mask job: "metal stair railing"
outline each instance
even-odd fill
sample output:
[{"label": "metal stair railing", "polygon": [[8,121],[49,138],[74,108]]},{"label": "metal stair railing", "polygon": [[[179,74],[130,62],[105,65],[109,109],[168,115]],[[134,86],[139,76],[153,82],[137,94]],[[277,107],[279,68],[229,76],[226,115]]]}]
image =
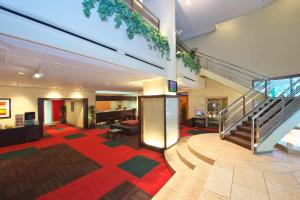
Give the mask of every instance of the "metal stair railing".
[{"label": "metal stair railing", "polygon": [[230,130],[231,130],[240,122],[258,108],[269,99],[268,95],[270,92],[270,87],[266,87],[266,85],[269,85],[266,80],[261,80],[263,81],[259,82],[255,85],[255,90],[251,89],[246,93],[231,104],[226,108],[219,112],[219,133],[223,139],[226,135],[230,134]]},{"label": "metal stair railing", "polygon": [[252,81],[258,79],[267,79],[268,77],[266,76],[239,66],[233,64],[223,60],[205,54],[200,52],[197,52],[197,59],[200,64],[202,69],[205,69],[209,71],[225,78],[241,85],[248,88],[252,88]]},{"label": "metal stair railing", "polygon": [[300,109],[300,86],[297,86],[300,82],[300,78],[299,80],[295,82],[288,88],[277,97],[269,102],[270,103],[252,117],[251,128],[251,149],[254,153],[256,147],[269,136],[271,135],[273,131],[277,129],[282,123]]}]

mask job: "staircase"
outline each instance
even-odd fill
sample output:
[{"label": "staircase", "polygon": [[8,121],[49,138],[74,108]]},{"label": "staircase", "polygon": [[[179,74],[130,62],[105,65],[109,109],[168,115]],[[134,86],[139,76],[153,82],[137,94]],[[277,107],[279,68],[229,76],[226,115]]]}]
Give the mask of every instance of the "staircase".
[{"label": "staircase", "polygon": [[[269,97],[272,86],[264,87],[269,84],[265,81],[262,81],[255,86],[256,90],[251,89],[245,94],[228,107],[220,112],[220,135],[225,139],[240,146],[250,149],[254,152],[258,152],[259,146],[263,144],[267,138],[272,137],[273,132],[279,128],[300,109],[300,87],[298,86],[300,80],[298,80],[288,88],[281,93],[275,98],[271,98]],[[272,144],[275,141],[269,141],[269,145],[268,149],[271,149]]]},{"label": "staircase", "polygon": [[228,62],[218,58],[216,58],[200,52],[197,52],[197,59],[201,66],[201,70],[200,75],[202,75],[210,78],[214,80],[219,81],[223,84],[235,89],[239,91],[245,91],[250,88],[252,88],[252,80],[261,79],[261,80],[267,78],[267,76],[247,69]]}]

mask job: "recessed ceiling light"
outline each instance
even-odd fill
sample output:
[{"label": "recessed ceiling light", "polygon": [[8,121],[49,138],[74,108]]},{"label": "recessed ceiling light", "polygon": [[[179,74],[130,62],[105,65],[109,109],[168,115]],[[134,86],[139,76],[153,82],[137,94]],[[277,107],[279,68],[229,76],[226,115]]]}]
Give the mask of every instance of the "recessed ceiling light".
[{"label": "recessed ceiling light", "polygon": [[33,80],[34,79],[39,79],[43,77],[44,75],[44,74],[41,69],[36,73],[32,75]]},{"label": "recessed ceiling light", "polygon": [[191,0],[186,0],[186,4],[189,5],[191,4]]},{"label": "recessed ceiling light", "polygon": [[17,74],[22,75],[26,74],[25,73],[20,71],[18,72],[17,73]]}]

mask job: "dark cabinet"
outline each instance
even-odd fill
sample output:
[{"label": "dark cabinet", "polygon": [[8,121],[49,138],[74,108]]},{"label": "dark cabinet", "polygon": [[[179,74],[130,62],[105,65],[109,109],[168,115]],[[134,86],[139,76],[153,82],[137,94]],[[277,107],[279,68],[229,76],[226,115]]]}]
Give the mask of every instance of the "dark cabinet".
[{"label": "dark cabinet", "polygon": [[43,135],[43,127],[38,125],[31,125],[33,126],[28,126],[16,128],[6,129],[0,130],[0,147],[8,146],[12,145],[21,144],[27,142],[34,141],[40,139]]}]

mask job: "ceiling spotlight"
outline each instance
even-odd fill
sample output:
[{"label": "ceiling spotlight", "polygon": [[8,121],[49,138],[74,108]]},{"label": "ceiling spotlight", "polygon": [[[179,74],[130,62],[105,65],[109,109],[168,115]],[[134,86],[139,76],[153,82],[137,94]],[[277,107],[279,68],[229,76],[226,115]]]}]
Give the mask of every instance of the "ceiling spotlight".
[{"label": "ceiling spotlight", "polygon": [[44,75],[44,74],[41,69],[36,73],[32,75],[33,80],[34,79],[39,79],[43,77]]},{"label": "ceiling spotlight", "polygon": [[20,71],[16,73],[19,75],[24,75],[25,73]]},{"label": "ceiling spotlight", "polygon": [[188,5],[192,4],[191,3],[191,0],[187,0],[186,3]]}]

